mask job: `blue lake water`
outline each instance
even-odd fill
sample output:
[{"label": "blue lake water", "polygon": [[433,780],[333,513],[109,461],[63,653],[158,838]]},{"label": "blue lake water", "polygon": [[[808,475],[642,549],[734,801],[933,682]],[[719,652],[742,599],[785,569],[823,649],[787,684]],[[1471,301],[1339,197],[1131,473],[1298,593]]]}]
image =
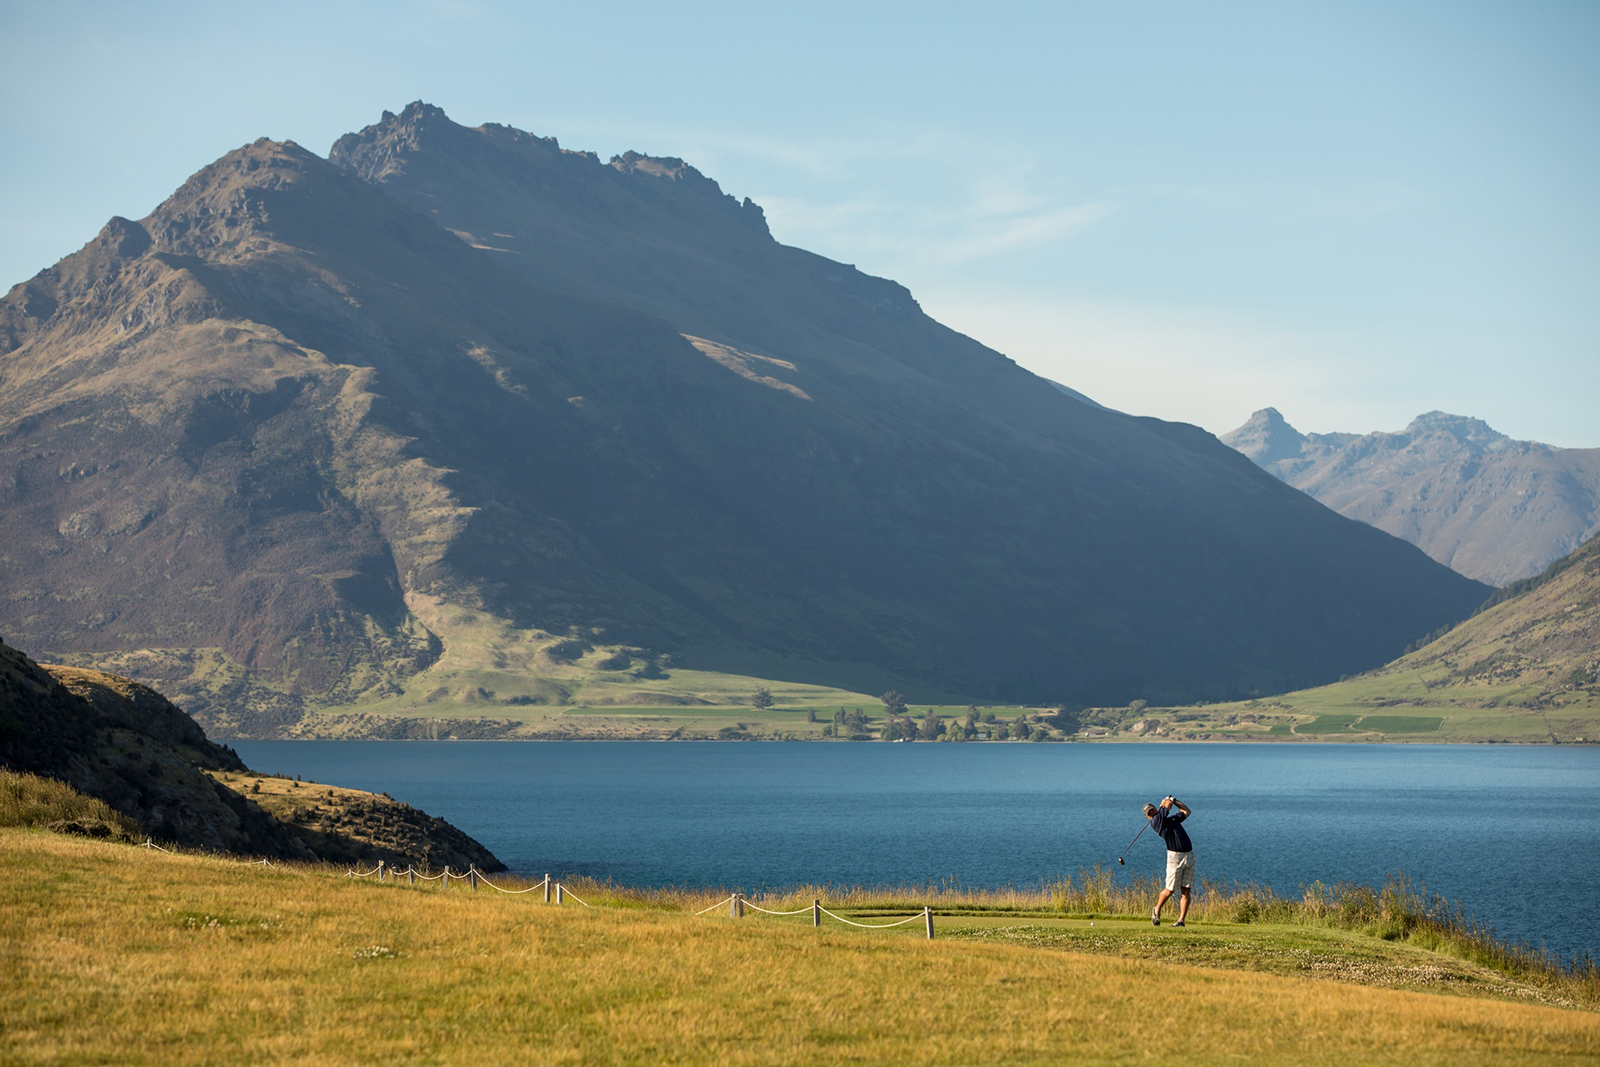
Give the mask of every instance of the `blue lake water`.
[{"label": "blue lake water", "polygon": [[[1505,937],[1542,946],[1561,956],[1600,952],[1600,852],[1594,829],[1600,806],[1600,746],[999,744],[308,741],[236,743],[239,753],[253,769],[387,793],[463,828],[519,873],[585,874],[638,886],[697,885],[752,889],[811,883],[892,885],[955,882],[968,887],[1033,886],[1097,863],[1111,865],[1144,824],[1139,805],[1171,792],[1194,810],[1188,822],[1200,875],[1217,882],[1254,882],[1291,894],[1313,881],[1381,884],[1387,875],[1402,872],[1466,908]],[[1131,850],[1120,877],[1163,870],[1164,846],[1149,832]]]}]

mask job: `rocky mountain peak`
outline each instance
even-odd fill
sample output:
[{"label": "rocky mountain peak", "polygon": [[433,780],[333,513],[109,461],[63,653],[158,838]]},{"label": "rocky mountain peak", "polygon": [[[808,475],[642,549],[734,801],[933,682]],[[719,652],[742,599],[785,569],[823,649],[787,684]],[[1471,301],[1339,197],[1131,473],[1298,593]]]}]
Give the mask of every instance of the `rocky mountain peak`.
[{"label": "rocky mountain peak", "polygon": [[1435,410],[1417,416],[1402,433],[1415,439],[1425,437],[1445,437],[1474,453],[1498,450],[1512,441],[1508,436],[1495,430],[1481,419],[1457,415]]},{"label": "rocky mountain peak", "polygon": [[371,182],[381,182],[393,174],[403,171],[409,161],[419,153],[431,150],[450,156],[473,160],[477,140],[468,129],[452,122],[443,110],[419,100],[408,105],[398,115],[385,110],[379,122],[338,138],[329,152],[329,161]]},{"label": "rocky mountain peak", "polygon": [[156,251],[213,257],[219,250],[237,246],[270,220],[266,201],[273,195],[328,174],[327,163],[292,141],[279,142],[264,138],[234,150],[196,173],[142,222]]},{"label": "rocky mountain peak", "polygon": [[608,163],[612,169],[624,175],[666,180],[673,183],[688,193],[708,198],[720,209],[765,236],[770,236],[763,210],[747,197],[741,202],[723,192],[719,184],[680,158],[674,157],[653,157],[630,150],[614,157]]},{"label": "rocky mountain peak", "polygon": [[730,220],[771,240],[763,210],[747,198],[742,202],[724,193],[718,184],[678,157],[652,157],[632,150],[612,158],[607,168],[593,152],[562,149],[555,137],[543,137],[493,122],[472,129],[455,123],[439,108],[417,101],[396,115],[386,111],[380,122],[339,138],[330,151],[328,160],[370,182],[388,187],[408,179],[426,198],[445,186],[476,185],[484,202],[503,197],[508,189],[535,188],[547,196],[550,208],[583,218],[593,215],[614,226],[619,217],[639,216],[641,195],[654,203],[664,195],[678,208],[684,220],[702,229],[718,229]]},{"label": "rocky mountain peak", "polygon": [[1301,455],[1306,437],[1291,426],[1274,407],[1257,410],[1243,425],[1220,438],[1223,442],[1241,452],[1261,466]]},{"label": "rocky mountain peak", "polygon": [[1404,429],[1396,432],[1298,434],[1270,407],[1220,439],[1274,475],[1348,517],[1361,520],[1418,545],[1433,558],[1470,577],[1497,584],[1524,578],[1571,550],[1600,525],[1600,449],[1556,449],[1538,442],[1514,440],[1480,419],[1436,410],[1416,416]]}]

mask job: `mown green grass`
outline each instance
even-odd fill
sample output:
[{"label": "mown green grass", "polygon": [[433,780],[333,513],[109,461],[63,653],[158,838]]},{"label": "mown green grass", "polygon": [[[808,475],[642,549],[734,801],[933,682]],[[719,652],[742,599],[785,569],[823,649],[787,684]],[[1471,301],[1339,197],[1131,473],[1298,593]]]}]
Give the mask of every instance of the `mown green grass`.
[{"label": "mown green grass", "polygon": [[[539,897],[361,881],[325,869],[251,866],[222,858],[174,855],[18,830],[0,831],[0,934],[6,980],[0,1061],[17,1064],[459,1063],[464,1064],[1118,1064],[1175,1060],[1195,1064],[1530,1064],[1591,1062],[1600,1056],[1600,1013],[1557,1005],[1549,989],[1480,976],[1462,960],[1347,930],[1204,920],[1185,932],[1128,921],[972,911],[941,918],[931,943],[918,930],[866,931],[793,919],[688,915],[688,895],[631,906],[546,906]],[[858,917],[873,909],[838,902]]]},{"label": "mown green grass", "polygon": [[1359,719],[1358,728],[1386,734],[1416,734],[1437,733],[1443,722],[1443,716],[1418,716],[1368,715]]}]

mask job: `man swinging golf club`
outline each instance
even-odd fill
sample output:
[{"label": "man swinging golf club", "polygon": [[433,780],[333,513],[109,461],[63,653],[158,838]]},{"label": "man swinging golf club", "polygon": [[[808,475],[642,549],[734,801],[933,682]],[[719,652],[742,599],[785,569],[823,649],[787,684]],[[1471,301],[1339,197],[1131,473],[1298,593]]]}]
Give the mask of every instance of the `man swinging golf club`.
[{"label": "man swinging golf club", "polygon": [[1190,813],[1190,808],[1169,795],[1160,802],[1159,806],[1147,803],[1142,807],[1150,825],[1167,845],[1167,866],[1165,886],[1159,896],[1152,913],[1152,925],[1161,926],[1161,910],[1175,891],[1181,891],[1179,912],[1175,927],[1184,927],[1190,901],[1195,867],[1191,841],[1182,825]]}]

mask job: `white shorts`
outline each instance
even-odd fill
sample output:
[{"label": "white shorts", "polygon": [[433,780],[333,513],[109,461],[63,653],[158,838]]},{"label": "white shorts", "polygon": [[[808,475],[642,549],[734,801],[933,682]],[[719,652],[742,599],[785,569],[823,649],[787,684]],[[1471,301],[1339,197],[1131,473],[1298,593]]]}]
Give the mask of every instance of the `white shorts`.
[{"label": "white shorts", "polygon": [[1193,883],[1195,864],[1193,852],[1181,852],[1167,851],[1167,867],[1165,887],[1168,891],[1191,888]]}]

